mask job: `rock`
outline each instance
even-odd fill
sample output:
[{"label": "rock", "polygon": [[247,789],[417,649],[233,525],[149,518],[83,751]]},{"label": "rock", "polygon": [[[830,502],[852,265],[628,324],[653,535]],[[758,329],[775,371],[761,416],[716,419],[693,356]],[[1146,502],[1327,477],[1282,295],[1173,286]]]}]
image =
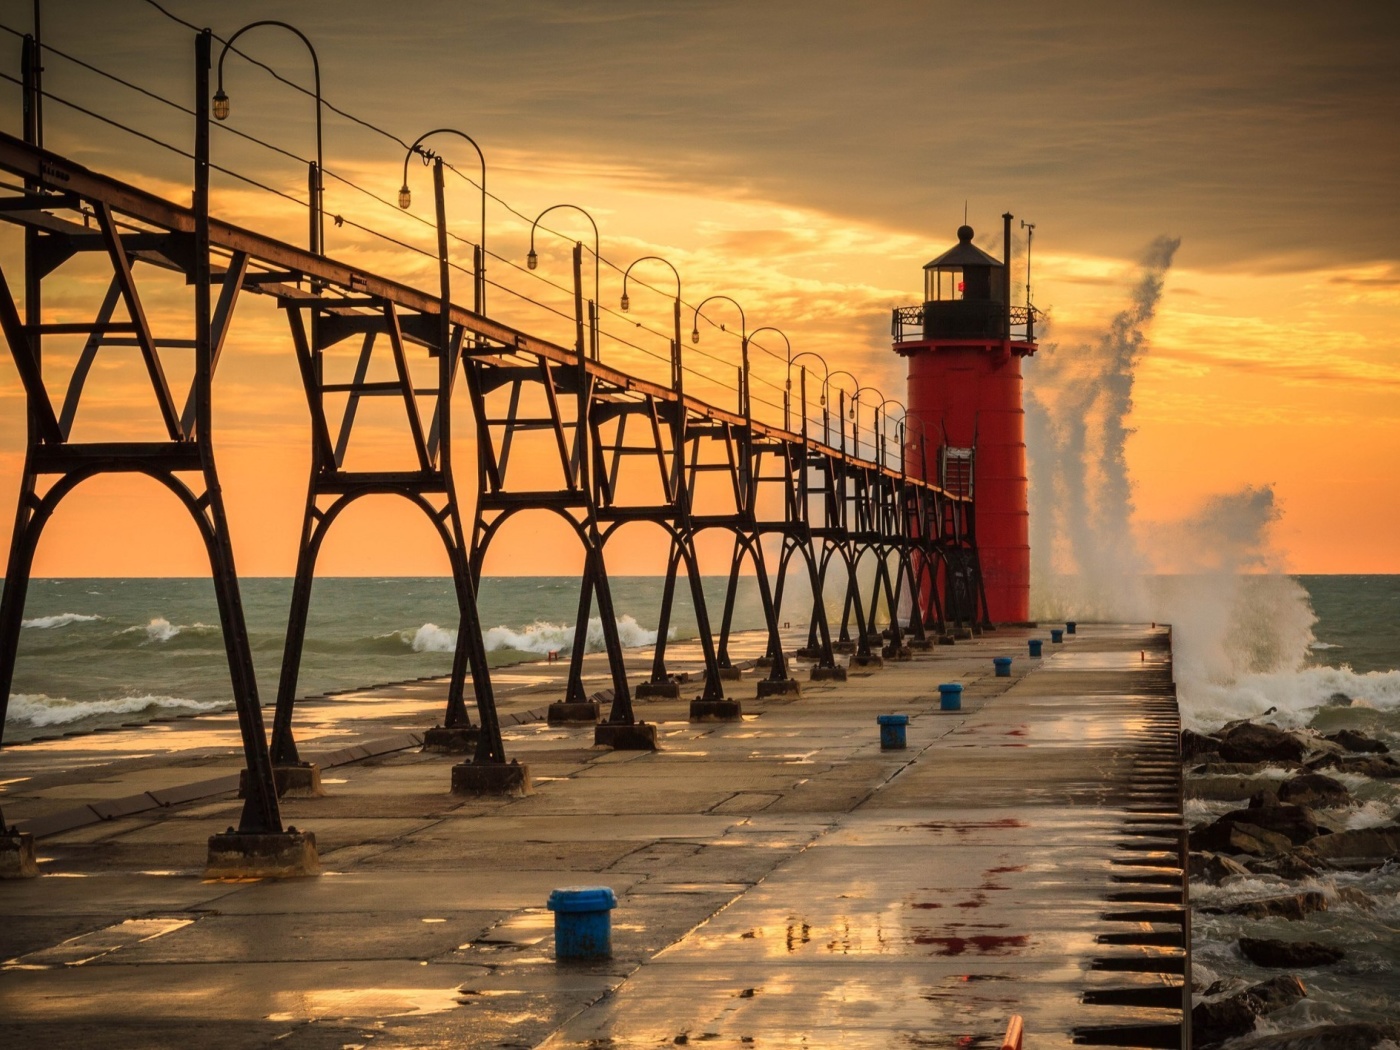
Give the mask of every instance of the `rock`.
[{"label": "rock", "polygon": [[1276,976],[1249,988],[1247,993],[1259,1000],[1263,1007],[1260,1012],[1266,1014],[1292,1005],[1308,995],[1303,983],[1297,976],[1289,974]]},{"label": "rock", "polygon": [[1307,847],[1330,866],[1336,867],[1369,869],[1379,866],[1391,857],[1400,852],[1400,823],[1343,831],[1321,836],[1307,843]]},{"label": "rock", "polygon": [[1311,812],[1304,807],[1294,805],[1266,804],[1273,798],[1269,795],[1265,797],[1265,804],[1226,813],[1206,828],[1191,832],[1191,848],[1197,848],[1197,837],[1201,839],[1199,848],[1219,851],[1223,846],[1210,843],[1223,841],[1231,826],[1246,825],[1265,830],[1285,838],[1290,845],[1276,852],[1285,852],[1293,846],[1308,842],[1322,833]]},{"label": "rock", "polygon": [[1189,873],[1191,878],[1201,879],[1212,884],[1218,884],[1230,876],[1250,874],[1250,869],[1227,857],[1211,852],[1192,852],[1189,857]]},{"label": "rock", "polygon": [[1305,846],[1282,855],[1270,858],[1255,858],[1246,862],[1246,866],[1251,873],[1274,875],[1282,879],[1293,880],[1317,876],[1322,866],[1322,860]]},{"label": "rock", "polygon": [[1241,937],[1239,941],[1240,950],[1247,959],[1259,966],[1273,968],[1305,968],[1333,964],[1345,957],[1345,950],[1312,941],[1285,941],[1262,938]]},{"label": "rock", "polygon": [[1348,752],[1385,754],[1389,752],[1388,746],[1383,742],[1370,737],[1361,732],[1349,729],[1343,729],[1324,738],[1338,744]]},{"label": "rock", "polygon": [[1279,785],[1277,796],[1281,803],[1309,806],[1334,807],[1348,805],[1352,801],[1350,793],[1342,783],[1321,773],[1303,773],[1287,779]]},{"label": "rock", "polygon": [[1256,1017],[1267,1014],[1291,1005],[1307,995],[1300,979],[1291,975],[1281,975],[1214,1002],[1197,1003],[1192,1012],[1192,1042],[1196,1047],[1209,1047],[1253,1031]]},{"label": "rock", "polygon": [[1347,694],[1339,692],[1335,692],[1329,696],[1325,702],[1327,706],[1338,707],[1351,707],[1354,701]]},{"label": "rock", "polygon": [[1193,776],[1185,780],[1184,789],[1186,797],[1205,799],[1215,801],[1245,801],[1264,789],[1277,786],[1278,782],[1273,778],[1230,776]]},{"label": "rock", "polygon": [[1224,913],[1238,915],[1257,920],[1272,917],[1277,917],[1297,922],[1312,912],[1327,910],[1328,905],[1326,896],[1322,892],[1308,891],[1289,895],[1242,902],[1219,910]]},{"label": "rock", "polygon": [[1203,1002],[1193,1006],[1191,1018],[1192,1045],[1201,1048],[1215,1046],[1227,1040],[1253,1032],[1258,1012],[1246,992],[1213,1002]]},{"label": "rock", "polygon": [[1191,833],[1190,848],[1261,857],[1275,856],[1289,852],[1293,844],[1286,836],[1245,822],[1219,822]]},{"label": "rock", "polygon": [[1220,757],[1226,762],[1301,761],[1308,749],[1294,736],[1273,726],[1244,722],[1233,726],[1221,735]]},{"label": "rock", "polygon": [[1212,755],[1219,752],[1221,744],[1220,740],[1215,737],[1196,733],[1190,730],[1182,730],[1181,735],[1181,750],[1183,759],[1190,759],[1205,755]]},{"label": "rock", "polygon": [[1385,1041],[1400,1042],[1400,1022],[1352,1022],[1343,1024],[1315,1026],[1311,1028],[1258,1037],[1237,1045],[1237,1050],[1372,1050]]},{"label": "rock", "polygon": [[1374,779],[1391,779],[1400,778],[1400,763],[1388,756],[1370,755],[1325,755],[1309,760],[1306,766],[1309,770],[1332,769],[1341,772],[1365,776]]}]

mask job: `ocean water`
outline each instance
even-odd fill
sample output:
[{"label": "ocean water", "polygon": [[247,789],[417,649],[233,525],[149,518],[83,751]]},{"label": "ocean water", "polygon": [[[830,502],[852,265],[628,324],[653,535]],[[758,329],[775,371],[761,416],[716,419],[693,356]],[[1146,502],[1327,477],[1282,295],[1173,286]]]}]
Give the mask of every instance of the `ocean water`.
[{"label": "ocean water", "polygon": [[[212,585],[207,579],[36,579],[30,584],[4,736],[10,742],[187,712],[220,709],[231,704],[227,668]],[[450,579],[442,578],[326,578],[315,583],[298,686],[298,696],[450,673],[457,630],[456,600]],[[578,581],[571,577],[484,578],[479,601],[489,662],[495,667],[539,658],[551,650],[571,651],[577,614]],[[275,700],[291,591],[290,579],[243,579],[241,587],[261,700]],[[623,646],[648,646],[655,642],[662,587],[654,577],[616,577],[610,581]],[[753,579],[744,578],[736,605],[736,630],[762,626],[761,606]],[[678,640],[695,636],[695,619],[686,586],[678,588],[669,634]],[[721,610],[726,579],[705,579],[709,607]],[[604,641],[595,605],[586,651],[600,651]],[[791,609],[799,609],[801,596],[794,594]]]}]

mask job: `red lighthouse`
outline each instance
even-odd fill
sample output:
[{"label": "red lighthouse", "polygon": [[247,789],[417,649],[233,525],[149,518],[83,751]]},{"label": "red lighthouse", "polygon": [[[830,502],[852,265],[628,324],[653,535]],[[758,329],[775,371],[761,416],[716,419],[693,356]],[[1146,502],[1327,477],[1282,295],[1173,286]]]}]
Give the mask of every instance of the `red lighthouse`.
[{"label": "red lighthouse", "polygon": [[[994,622],[1020,622],[1028,620],[1030,580],[1028,492],[1022,399],[1021,359],[1035,353],[1033,306],[1011,307],[1010,252],[1012,215],[1004,215],[1004,260],[999,260],[972,244],[974,232],[967,224],[957,230],[958,244],[925,266],[925,304],[894,310],[894,350],[909,360],[906,439],[913,448],[923,444],[923,455],[910,455],[910,464],[922,464],[932,481],[975,486],[976,538],[989,618]],[[968,449],[974,452],[972,480],[962,470],[940,478],[941,464],[965,456]]]}]

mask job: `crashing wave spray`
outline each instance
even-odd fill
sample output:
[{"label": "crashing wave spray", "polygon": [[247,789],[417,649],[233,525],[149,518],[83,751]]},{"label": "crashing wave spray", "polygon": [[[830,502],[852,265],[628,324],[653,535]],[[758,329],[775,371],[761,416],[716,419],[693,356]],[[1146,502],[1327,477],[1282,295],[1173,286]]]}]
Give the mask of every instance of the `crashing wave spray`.
[{"label": "crashing wave spray", "polygon": [[1238,492],[1212,497],[1195,513],[1173,523],[1151,523],[1151,544],[1139,543],[1126,450],[1136,368],[1148,350],[1147,335],[1180,239],[1161,237],[1148,248],[1126,305],[1095,342],[1066,347],[1051,343],[1039,354],[1026,405],[1028,454],[1030,463],[1034,614],[1039,617],[1171,622],[1174,626],[1175,666],[1186,721],[1197,726],[1218,725],[1227,718],[1262,714],[1259,677],[1293,673],[1302,668],[1315,620],[1304,589],[1280,573],[1282,566],[1269,545],[1269,529],[1280,516],[1271,486],[1247,486]]}]

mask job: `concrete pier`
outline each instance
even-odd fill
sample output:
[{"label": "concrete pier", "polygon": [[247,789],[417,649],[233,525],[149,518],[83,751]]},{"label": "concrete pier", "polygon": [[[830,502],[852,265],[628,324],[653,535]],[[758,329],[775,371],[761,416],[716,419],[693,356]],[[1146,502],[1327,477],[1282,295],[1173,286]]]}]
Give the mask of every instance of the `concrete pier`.
[{"label": "concrete pier", "polygon": [[[5,818],[35,836],[41,878],[0,883],[0,1013],[9,1042],[50,1047],[526,1047],[631,1049],[702,1042],[743,1047],[995,1047],[1012,1013],[1024,1016],[1028,1049],[1074,1045],[1179,1046],[1187,960],[1176,708],[1166,630],[1083,624],[1042,660],[1021,659],[1032,630],[1007,628],[836,681],[804,683],[800,696],[744,697],[741,720],[691,722],[688,699],[661,699],[639,704],[659,751],[593,747],[596,726],[545,721],[563,673],[546,664],[503,670],[498,684],[509,757],[530,767],[531,795],[454,796],[453,757],[420,748],[445,686],[430,681],[304,702],[304,755],[321,767],[325,798],[284,798],[284,821],[315,835],[323,875],[282,881],[203,879],[206,840],[238,816],[231,715],[6,749],[1,761]],[[570,885],[609,886],[617,895],[609,963],[555,963],[549,892]],[[881,751],[878,714],[908,714],[906,750]],[[962,710],[939,711],[938,682],[963,684]],[[1009,679],[994,676],[992,656],[1017,656]],[[760,655],[765,637],[742,637],[737,655]],[[644,653],[636,654],[634,681],[646,680]]]}]

